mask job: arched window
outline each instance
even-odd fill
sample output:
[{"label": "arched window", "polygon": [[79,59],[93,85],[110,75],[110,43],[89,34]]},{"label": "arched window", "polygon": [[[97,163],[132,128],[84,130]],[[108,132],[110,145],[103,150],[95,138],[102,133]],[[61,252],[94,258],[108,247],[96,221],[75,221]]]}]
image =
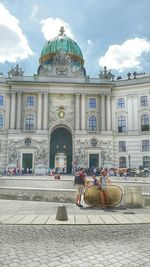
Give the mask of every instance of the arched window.
[{"label": "arched window", "polygon": [[122,168],[126,168],[126,157],[120,157],[119,160],[119,167]]},{"label": "arched window", "polygon": [[3,129],[4,124],[3,115],[0,114],[0,129]]},{"label": "arched window", "polygon": [[118,132],[126,132],[126,118],[124,116],[120,116],[118,119]]},{"label": "arched window", "polygon": [[31,115],[27,115],[25,118],[25,130],[34,130],[34,119],[33,115],[29,114]]},{"label": "arched window", "polygon": [[143,167],[146,168],[150,169],[150,157],[148,156],[144,156],[143,159]]},{"label": "arched window", "polygon": [[90,131],[96,131],[97,129],[97,121],[96,117],[92,115],[92,116],[89,117],[89,128],[88,126],[89,130]]},{"label": "arched window", "polygon": [[141,116],[141,131],[149,131],[150,130],[150,126],[149,117],[147,114],[145,114]]}]

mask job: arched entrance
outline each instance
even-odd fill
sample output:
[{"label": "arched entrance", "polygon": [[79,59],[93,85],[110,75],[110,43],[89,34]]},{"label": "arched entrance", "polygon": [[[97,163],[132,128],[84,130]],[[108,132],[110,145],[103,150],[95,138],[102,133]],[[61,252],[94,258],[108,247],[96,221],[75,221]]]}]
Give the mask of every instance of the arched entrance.
[{"label": "arched entrance", "polygon": [[50,162],[49,164],[50,168],[54,168],[57,169],[58,172],[65,173],[71,173],[72,169],[72,135],[66,128],[60,127],[53,131],[51,135],[50,146]]}]

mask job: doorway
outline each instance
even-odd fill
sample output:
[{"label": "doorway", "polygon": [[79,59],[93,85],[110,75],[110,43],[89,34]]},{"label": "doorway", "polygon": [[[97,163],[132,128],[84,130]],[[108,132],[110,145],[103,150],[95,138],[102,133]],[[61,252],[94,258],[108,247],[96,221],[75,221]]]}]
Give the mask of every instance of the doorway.
[{"label": "doorway", "polygon": [[99,167],[99,154],[89,154],[89,168],[95,168]]},{"label": "doorway", "polygon": [[50,158],[49,167],[52,168],[56,168],[56,162],[58,165],[58,159],[59,161],[59,165],[61,162],[61,170],[57,169],[62,172],[63,172],[63,169],[65,173],[71,173],[72,171],[72,136],[70,132],[70,131],[65,128],[61,127],[59,127],[52,132],[50,142]]},{"label": "doorway", "polygon": [[22,158],[22,173],[25,174],[30,174],[32,173],[32,169],[33,155],[32,153],[23,153]]}]

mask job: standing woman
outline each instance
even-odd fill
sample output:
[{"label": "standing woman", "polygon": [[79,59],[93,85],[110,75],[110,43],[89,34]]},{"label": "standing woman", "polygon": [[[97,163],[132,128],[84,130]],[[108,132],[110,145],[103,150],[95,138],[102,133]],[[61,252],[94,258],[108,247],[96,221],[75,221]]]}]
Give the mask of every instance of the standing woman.
[{"label": "standing woman", "polygon": [[110,184],[110,180],[107,174],[106,170],[102,170],[101,173],[100,180],[99,178],[100,192],[100,197],[102,208],[107,207],[109,207],[108,197],[107,184]]}]

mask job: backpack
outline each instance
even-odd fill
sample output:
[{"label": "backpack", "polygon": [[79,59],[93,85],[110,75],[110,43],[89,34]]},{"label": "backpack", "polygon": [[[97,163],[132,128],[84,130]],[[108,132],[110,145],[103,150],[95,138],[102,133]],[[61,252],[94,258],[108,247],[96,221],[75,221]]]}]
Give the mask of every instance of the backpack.
[{"label": "backpack", "polygon": [[79,185],[84,185],[85,183],[84,178],[81,176],[75,176],[74,183],[74,185],[78,184]]}]

